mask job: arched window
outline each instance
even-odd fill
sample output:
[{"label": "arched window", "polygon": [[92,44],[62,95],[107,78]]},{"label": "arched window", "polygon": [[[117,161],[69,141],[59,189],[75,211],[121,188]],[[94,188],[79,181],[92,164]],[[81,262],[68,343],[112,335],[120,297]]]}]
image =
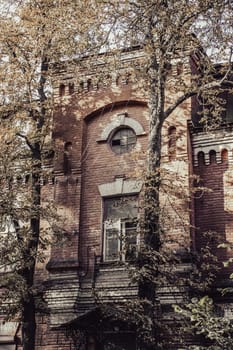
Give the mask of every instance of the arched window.
[{"label": "arched window", "polygon": [[123,154],[129,152],[135,147],[137,139],[135,133],[131,128],[127,127],[121,127],[120,129],[116,130],[110,139],[110,146],[114,153],[119,154]]},{"label": "arched window", "polygon": [[[136,139],[136,136],[142,135],[146,135],[145,134],[144,130],[140,123],[132,118],[128,117],[128,113],[120,113],[116,115],[116,116],[104,129],[101,134],[99,139],[96,141],[100,142],[104,141],[108,141],[111,147],[113,140],[113,145],[115,144],[116,145],[120,143],[123,145],[123,142],[132,143],[130,142],[134,143],[134,139]],[[116,140],[120,140],[118,139],[122,140],[121,142]],[[131,138],[133,139],[128,139]]]},{"label": "arched window", "polygon": [[204,152],[200,151],[197,156],[198,160],[198,165],[205,165],[205,157]]},{"label": "arched window", "polygon": [[69,87],[68,85],[69,89],[69,93],[71,96],[74,92],[74,83],[69,83]]},{"label": "arched window", "polygon": [[79,84],[79,92],[82,92],[84,89],[84,84],[85,86],[84,81],[81,81]]},{"label": "arched window", "polygon": [[93,84],[91,79],[88,79],[87,82],[87,90],[89,91],[93,90]]},{"label": "arched window", "polygon": [[212,164],[216,163],[216,151],[215,150],[211,150],[209,153],[209,156],[210,164]]},{"label": "arched window", "polygon": [[228,161],[228,150],[227,149],[223,149],[221,152],[221,159],[222,163],[227,163]]},{"label": "arched window", "polygon": [[168,129],[168,153],[169,161],[176,159],[176,127],[172,126]]},{"label": "arched window", "polygon": [[59,89],[59,96],[62,97],[65,95],[65,85],[64,84],[60,84]]},{"label": "arched window", "polygon": [[183,72],[183,62],[179,61],[181,62],[178,62],[176,67],[177,73],[178,76],[182,74]]},{"label": "arched window", "polygon": [[72,172],[72,142],[66,142],[64,146],[64,155],[63,166],[64,174],[66,175],[70,175]]}]

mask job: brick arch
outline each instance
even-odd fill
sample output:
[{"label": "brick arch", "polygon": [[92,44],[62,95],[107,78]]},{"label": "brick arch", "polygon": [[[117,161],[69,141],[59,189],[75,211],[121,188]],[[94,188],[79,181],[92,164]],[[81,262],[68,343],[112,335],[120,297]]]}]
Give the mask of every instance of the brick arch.
[{"label": "brick arch", "polygon": [[109,136],[113,131],[114,130],[120,127],[128,127],[134,130],[135,134],[137,135],[141,135],[145,134],[145,132],[141,124],[137,121],[132,118],[128,117],[127,113],[119,113],[121,114],[117,114],[115,120],[114,120],[107,125],[102,132],[98,141],[106,141],[109,137]]},{"label": "brick arch", "polygon": [[227,148],[225,148],[221,150],[221,159],[222,163],[227,163],[228,161],[228,153],[229,153]]},{"label": "brick arch", "polygon": [[209,151],[209,163],[211,164],[216,163],[216,158],[217,154],[216,150],[212,149]]},{"label": "brick arch", "polygon": [[130,106],[141,106],[148,107],[148,106],[147,102],[143,101],[135,100],[122,100],[118,101],[115,101],[108,104],[104,104],[104,105],[95,109],[94,107],[92,112],[85,115],[84,118],[85,121],[88,121],[94,117],[98,115],[106,113],[110,111],[115,111],[113,110],[123,108],[125,109]]},{"label": "brick arch", "polygon": [[205,155],[203,151],[199,151],[197,155],[198,163],[198,165],[205,165]]}]

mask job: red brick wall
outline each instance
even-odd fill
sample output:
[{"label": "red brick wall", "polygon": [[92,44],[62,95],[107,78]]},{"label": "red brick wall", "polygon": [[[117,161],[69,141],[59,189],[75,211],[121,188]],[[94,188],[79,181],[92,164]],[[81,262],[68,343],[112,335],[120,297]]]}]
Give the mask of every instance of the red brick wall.
[{"label": "red brick wall", "polygon": [[115,176],[124,176],[128,178],[136,177],[139,169],[139,161],[145,160],[146,152],[147,135],[138,136],[136,146],[132,152],[121,155],[117,155],[112,151],[108,142],[97,142],[103,130],[119,112],[127,112],[129,117],[139,121],[146,131],[148,131],[148,121],[145,107],[138,105],[132,105],[128,106],[124,104],[106,113],[99,114],[86,121],[86,134],[84,139],[83,152],[82,175],[81,215],[80,243],[79,247],[83,265],[87,265],[87,252],[90,252],[90,248],[94,249],[97,255],[102,255],[102,199],[98,190],[98,185],[114,181]]},{"label": "red brick wall", "polygon": [[[45,192],[52,196],[58,205],[61,215],[65,220],[65,229],[72,234],[68,240],[51,247],[51,261],[60,268],[53,274],[51,269],[50,279],[56,283],[56,273],[60,274],[59,278],[69,270],[69,266],[65,263],[70,260],[70,266],[76,269],[78,278],[78,272],[91,273],[94,262],[94,254],[103,255],[102,204],[102,199],[97,186],[106,183],[113,182],[116,176],[124,176],[129,179],[137,177],[143,170],[146,158],[149,123],[148,107],[145,102],[146,98],[137,85],[121,85],[96,91],[84,92],[80,94],[60,98],[59,105],[54,117],[55,130],[53,135],[57,149],[57,155],[55,163],[55,182],[52,188],[45,188]],[[163,131],[164,144],[162,149],[163,161],[168,169],[176,169],[172,174],[177,177],[180,175],[185,191],[188,187],[189,159],[187,141],[187,120],[190,115],[190,105],[188,101],[180,106],[167,122]],[[108,142],[97,142],[103,130],[118,114],[126,112],[132,118],[140,123],[146,133],[137,137],[137,144],[132,152],[121,155],[117,155],[112,151]],[[66,339],[65,334],[62,329],[50,329],[50,317],[41,317],[38,323],[37,338],[38,345],[37,350],[73,350],[70,340]],[[182,200],[175,195],[173,199],[177,206],[170,214],[174,225],[171,229],[171,234],[183,239],[184,234],[189,243],[189,223],[185,223],[185,227],[181,227],[180,220],[175,213],[177,208],[185,212],[181,219],[189,220],[189,213],[186,201]],[[178,135],[176,160],[168,163],[167,134],[167,129],[172,125],[176,126]],[[64,175],[64,147],[67,142],[73,143],[70,158],[72,172]],[[169,211],[164,206],[166,216]],[[75,262],[81,265],[75,268]]]},{"label": "red brick wall", "polygon": [[194,167],[195,174],[200,177],[200,181],[198,185],[207,188],[195,194],[195,214],[196,236],[196,246],[198,250],[207,244],[207,239],[203,235],[204,232],[211,231],[211,245],[213,253],[219,256],[220,260],[226,260],[229,255],[225,249],[218,249],[217,247],[219,243],[224,242],[230,238],[230,232],[233,228],[233,222],[232,224],[233,215],[226,208],[226,173],[229,169],[229,164],[226,162],[217,163],[213,155],[210,159],[211,160],[209,165],[204,164],[199,157],[199,162],[197,167]]}]

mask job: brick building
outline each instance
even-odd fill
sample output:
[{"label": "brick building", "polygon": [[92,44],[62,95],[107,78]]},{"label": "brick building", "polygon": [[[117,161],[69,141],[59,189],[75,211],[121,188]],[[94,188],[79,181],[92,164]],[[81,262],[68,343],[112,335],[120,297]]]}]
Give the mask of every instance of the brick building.
[{"label": "brick building", "polygon": [[[54,178],[44,185],[44,193],[46,197],[54,198],[65,221],[66,228],[70,234],[69,239],[50,248],[46,267],[38,266],[37,280],[44,284],[45,296],[49,312],[38,316],[37,335],[37,350],[73,350],[78,343],[79,330],[84,330],[87,337],[85,350],[108,349],[109,338],[118,349],[136,350],[135,335],[123,324],[119,325],[107,323],[100,325],[101,311],[96,302],[96,294],[103,304],[127,302],[136,296],[138,291],[137,285],[132,282],[124,263],[129,261],[137,252],[140,242],[136,222],[142,186],[141,176],[145,169],[149,123],[148,97],[142,81],[133,75],[129,62],[139,62],[144,54],[139,50],[123,53],[118,71],[107,73],[97,80],[96,76],[102,71],[104,63],[100,60],[87,76],[85,69],[80,73],[78,82],[72,69],[63,71],[60,67],[54,80],[54,85],[57,107],[54,117],[55,130],[53,135],[58,155],[54,165]],[[183,248],[197,249],[206,242],[202,236],[202,231],[215,230],[226,239],[232,241],[233,212],[232,195],[232,165],[233,135],[230,123],[233,119],[232,101],[228,97],[228,102],[225,123],[216,130],[208,133],[196,125],[196,102],[190,99],[181,104],[165,122],[163,130],[162,165],[164,172],[164,191],[161,195],[161,202],[166,220],[165,225],[168,237],[177,238],[173,248],[178,250],[177,240]],[[177,57],[171,68],[171,76],[175,79],[177,75],[183,75],[186,81],[191,80],[198,56],[191,56],[187,53],[186,57]],[[204,185],[212,190],[188,202],[188,196],[180,196],[181,192],[189,194],[192,175],[200,175]],[[160,294],[160,302],[162,306],[171,305],[180,297],[180,291],[174,289],[172,294],[165,289]],[[10,332],[5,328],[0,336],[0,349],[11,349],[10,344],[13,338],[15,323]],[[166,101],[168,106],[179,94],[171,90]],[[181,269],[190,269],[190,263],[185,260],[181,263]],[[229,298],[226,313],[231,316],[231,302]],[[98,335],[100,328],[105,343],[104,348]],[[226,251],[221,250],[222,258],[225,259]],[[165,192],[170,187],[174,192]]]}]

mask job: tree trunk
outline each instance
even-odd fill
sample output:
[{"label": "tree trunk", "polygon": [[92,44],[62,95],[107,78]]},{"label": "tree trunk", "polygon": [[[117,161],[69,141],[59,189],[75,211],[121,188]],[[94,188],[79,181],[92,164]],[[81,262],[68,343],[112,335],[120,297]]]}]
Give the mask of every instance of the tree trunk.
[{"label": "tree trunk", "polygon": [[145,184],[145,216],[146,230],[145,241],[151,249],[159,250],[160,244],[160,218],[159,220],[160,211],[159,198],[160,182],[161,141],[161,134],[164,117],[164,102],[165,84],[163,72],[163,67],[159,66],[155,62],[151,64],[150,71],[150,90],[151,94],[150,99],[150,128],[148,146],[148,159],[147,176]]},{"label": "tree trunk", "polygon": [[27,291],[22,304],[22,334],[23,350],[35,350],[36,322],[35,297],[35,291],[33,290],[34,284],[34,278],[36,262],[36,255],[39,243],[40,227],[40,216],[41,194],[41,187],[40,183],[41,173],[41,151],[40,142],[34,144],[32,155],[33,164],[32,167],[32,176],[31,191],[32,201],[30,227],[30,238],[28,239],[27,246],[24,252],[24,261],[27,263],[21,273],[24,280]]},{"label": "tree trunk", "polygon": [[22,309],[22,340],[23,350],[34,350],[35,348],[35,338],[36,330],[35,309],[35,303],[34,296],[30,295],[27,301],[23,302]]},{"label": "tree trunk", "polygon": [[[144,203],[145,207],[144,212],[144,236],[145,250],[139,263],[142,270],[147,266],[154,266],[154,261],[150,261],[152,255],[159,267],[159,254],[155,254],[160,250],[161,242],[160,209],[159,197],[160,183],[161,138],[161,134],[164,117],[165,84],[164,75],[164,71],[160,61],[159,66],[154,59],[149,70],[150,88],[151,95],[150,98],[150,128],[148,146],[148,160],[147,173],[145,181],[145,198]],[[158,268],[154,268],[148,271],[149,275],[153,278],[149,279],[147,273],[141,280],[139,287],[139,295],[142,300],[146,299],[150,302],[144,304],[144,312],[147,317],[149,317],[153,324],[150,337],[152,339],[147,343],[142,344],[144,349],[148,350],[157,349],[159,336],[155,316],[156,292],[159,270]]]},{"label": "tree trunk", "polygon": [[46,114],[45,102],[47,100],[45,92],[46,76],[48,69],[48,61],[47,57],[43,57],[41,61],[41,74],[38,88],[38,92],[40,103],[40,114],[31,115],[32,117],[37,123],[37,133],[38,141],[31,145],[32,159],[32,176],[31,191],[32,201],[30,225],[31,231],[31,235],[27,243],[27,247],[25,251],[25,258],[28,263],[22,271],[22,276],[25,282],[27,291],[26,297],[23,301],[22,310],[22,332],[23,350],[35,350],[36,326],[35,290],[33,290],[37,251],[38,250],[40,234],[41,206],[41,174],[42,170],[41,147],[41,138],[43,137],[42,130],[45,122]]}]

